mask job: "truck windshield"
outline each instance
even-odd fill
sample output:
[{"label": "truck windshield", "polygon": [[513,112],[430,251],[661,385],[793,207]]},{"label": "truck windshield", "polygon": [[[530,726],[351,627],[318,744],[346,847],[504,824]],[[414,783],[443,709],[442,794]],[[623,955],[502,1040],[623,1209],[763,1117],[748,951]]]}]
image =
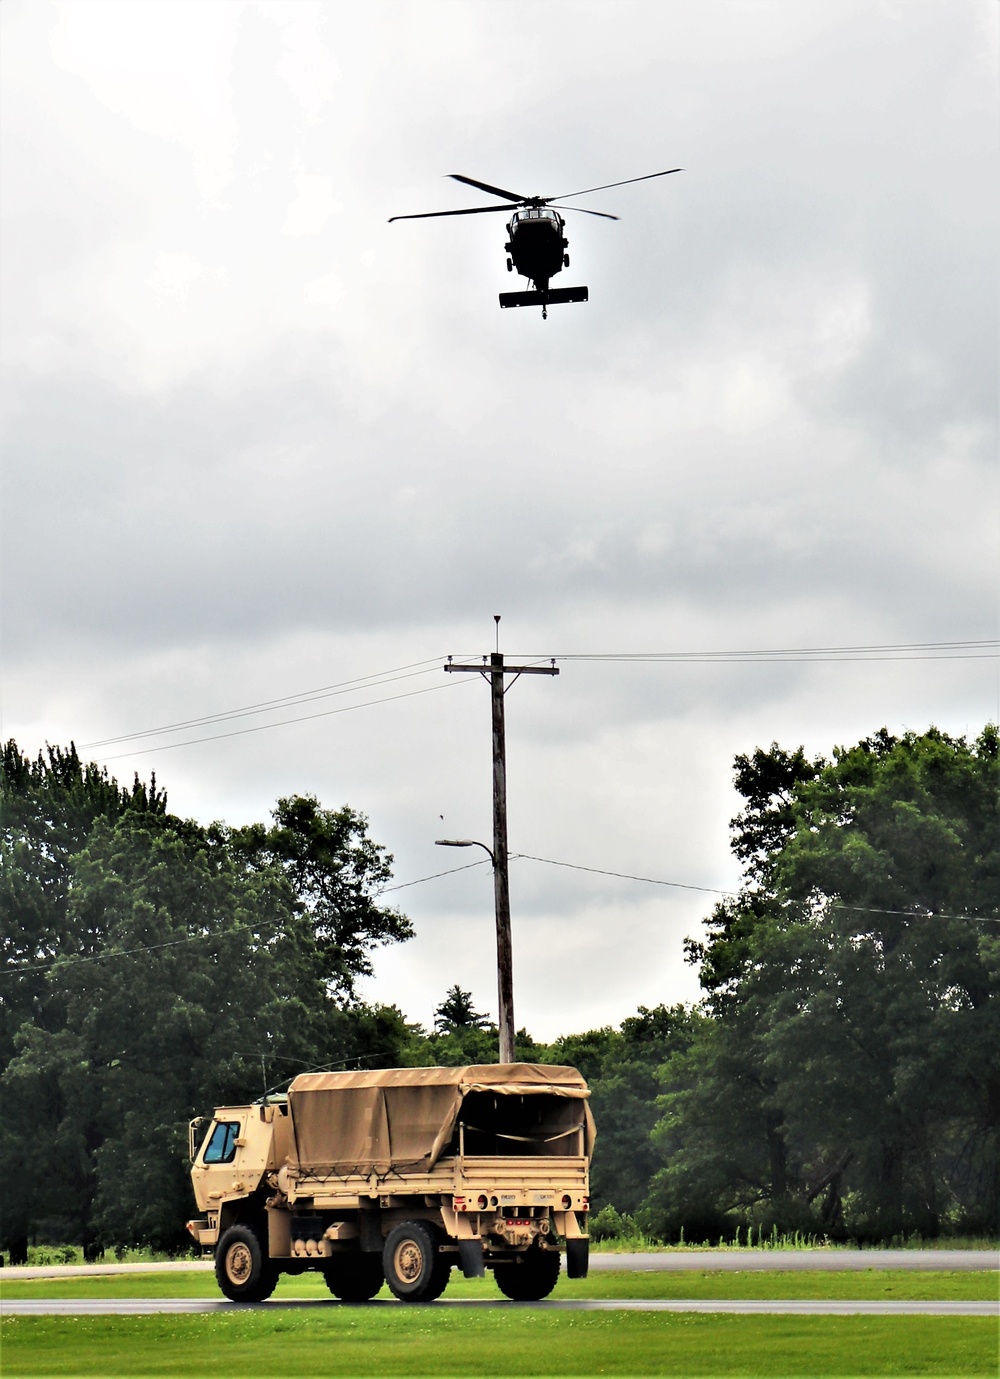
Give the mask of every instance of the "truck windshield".
[{"label": "truck windshield", "polygon": [[216,1122],[204,1149],[203,1164],[228,1164],[234,1159],[236,1150],[236,1139],[240,1130],[239,1122]]}]

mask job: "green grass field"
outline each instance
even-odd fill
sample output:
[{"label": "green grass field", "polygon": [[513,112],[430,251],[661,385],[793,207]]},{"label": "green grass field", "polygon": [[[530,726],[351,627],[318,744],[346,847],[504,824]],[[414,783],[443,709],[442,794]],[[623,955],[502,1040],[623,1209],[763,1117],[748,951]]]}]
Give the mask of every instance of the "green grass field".
[{"label": "green grass field", "polygon": [[237,1375],[299,1379],[303,1376],[584,1376],[607,1375],[747,1376],[995,1376],[997,1368],[997,1325],[990,1319],[959,1318],[743,1317],[687,1314],[548,1313],[531,1310],[468,1312],[438,1307],[404,1307],[226,1315],[70,1318],[12,1318],[4,1322],[3,1373],[6,1379],[32,1375],[118,1376]]},{"label": "green grass field", "polygon": [[[804,1317],[618,1313],[549,1313],[528,1308],[476,1311],[436,1306],[414,1308],[389,1303],[385,1306],[130,1317],[14,1317],[3,1321],[0,1366],[4,1379],[35,1375],[117,1376],[242,1375],[296,1379],[306,1376],[594,1376],[598,1375],[755,1376],[996,1376],[999,1326],[994,1319],[941,1317]],[[954,1272],[867,1271],[855,1273],[777,1271],[769,1272],[686,1271],[681,1274],[615,1271],[579,1281],[560,1280],[555,1298],[711,1299],[996,1300],[999,1275],[994,1271]],[[219,1298],[211,1272],[180,1271],[27,1281],[2,1281],[4,1298]],[[315,1274],[283,1280],[274,1299],[329,1299],[325,1285]],[[470,1281],[455,1275],[446,1296],[487,1299],[500,1297],[492,1278]]]},{"label": "green grass field", "polygon": [[[560,1279],[553,1297],[568,1299],[752,1299],[765,1298],[798,1299],[988,1301],[998,1298],[1000,1275],[994,1271],[917,1271],[874,1269],[856,1272],[760,1272],[686,1271],[682,1273],[626,1272],[593,1273],[587,1280]],[[82,1298],[221,1298],[213,1273],[206,1271],[129,1274],[27,1281],[0,1281],[2,1296],[9,1299]],[[274,1296],[276,1300],[331,1297],[317,1274],[284,1277]],[[491,1275],[482,1280],[467,1280],[454,1272],[447,1291],[447,1298],[501,1298]]]}]

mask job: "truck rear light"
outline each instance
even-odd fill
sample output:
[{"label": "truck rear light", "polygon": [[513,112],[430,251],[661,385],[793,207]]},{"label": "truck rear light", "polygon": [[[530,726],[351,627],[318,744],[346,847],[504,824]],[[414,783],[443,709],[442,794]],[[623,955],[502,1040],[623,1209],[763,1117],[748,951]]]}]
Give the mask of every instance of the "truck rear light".
[{"label": "truck rear light", "polygon": [[581,1200],[581,1206],[583,1211],[589,1211],[589,1197],[583,1197]]},{"label": "truck rear light", "polygon": [[561,1200],[561,1205],[564,1210],[569,1210],[572,1206],[572,1197],[568,1194],[564,1194]]},{"label": "truck rear light", "polygon": [[194,1220],[190,1220],[185,1223],[185,1226],[190,1235],[197,1241],[199,1237],[198,1233],[199,1227],[198,1222]]},{"label": "truck rear light", "polygon": [[453,1201],[453,1206],[456,1211],[464,1211],[466,1206],[466,1200],[464,1196],[454,1196]]},{"label": "truck rear light", "polygon": [[486,1209],[489,1203],[486,1194],[480,1194],[477,1199],[477,1205],[481,1210]]}]

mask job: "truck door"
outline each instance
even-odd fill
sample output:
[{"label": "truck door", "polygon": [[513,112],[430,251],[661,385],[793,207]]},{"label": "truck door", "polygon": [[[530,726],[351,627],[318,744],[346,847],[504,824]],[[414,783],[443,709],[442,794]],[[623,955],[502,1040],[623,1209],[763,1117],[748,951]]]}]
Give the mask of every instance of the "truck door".
[{"label": "truck door", "polygon": [[243,1185],[238,1176],[237,1154],[243,1142],[243,1120],[227,1110],[213,1120],[198,1152],[192,1170],[192,1182],[200,1211],[217,1212],[220,1200],[242,1191]]}]

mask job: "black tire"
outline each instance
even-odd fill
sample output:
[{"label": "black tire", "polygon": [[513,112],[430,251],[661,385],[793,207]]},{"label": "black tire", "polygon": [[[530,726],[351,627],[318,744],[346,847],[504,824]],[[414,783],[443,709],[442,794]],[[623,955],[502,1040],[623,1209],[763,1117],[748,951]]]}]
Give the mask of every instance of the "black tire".
[{"label": "black tire", "polygon": [[409,1302],[427,1302],[435,1300],[444,1292],[450,1277],[451,1261],[440,1253],[434,1231],[425,1221],[404,1222],[392,1230],[386,1240],[382,1259],[385,1278],[391,1291],[399,1300]]},{"label": "black tire", "polygon": [[248,1224],[238,1224],[227,1229],[218,1242],[215,1257],[215,1273],[220,1290],[230,1300],[236,1302],[260,1302],[271,1296],[277,1284],[279,1276],[278,1266],[268,1257],[266,1247],[258,1231]]},{"label": "black tire", "polygon": [[363,1253],[359,1251],[343,1257],[335,1257],[323,1266],[323,1275],[331,1293],[342,1301],[352,1303],[367,1302],[377,1295],[385,1281],[381,1257],[376,1254]]},{"label": "black tire", "polygon": [[517,1301],[534,1301],[548,1296],[556,1285],[560,1271],[561,1257],[557,1251],[542,1251],[535,1246],[529,1249],[517,1262],[499,1263],[493,1268],[497,1285],[504,1296]]}]

